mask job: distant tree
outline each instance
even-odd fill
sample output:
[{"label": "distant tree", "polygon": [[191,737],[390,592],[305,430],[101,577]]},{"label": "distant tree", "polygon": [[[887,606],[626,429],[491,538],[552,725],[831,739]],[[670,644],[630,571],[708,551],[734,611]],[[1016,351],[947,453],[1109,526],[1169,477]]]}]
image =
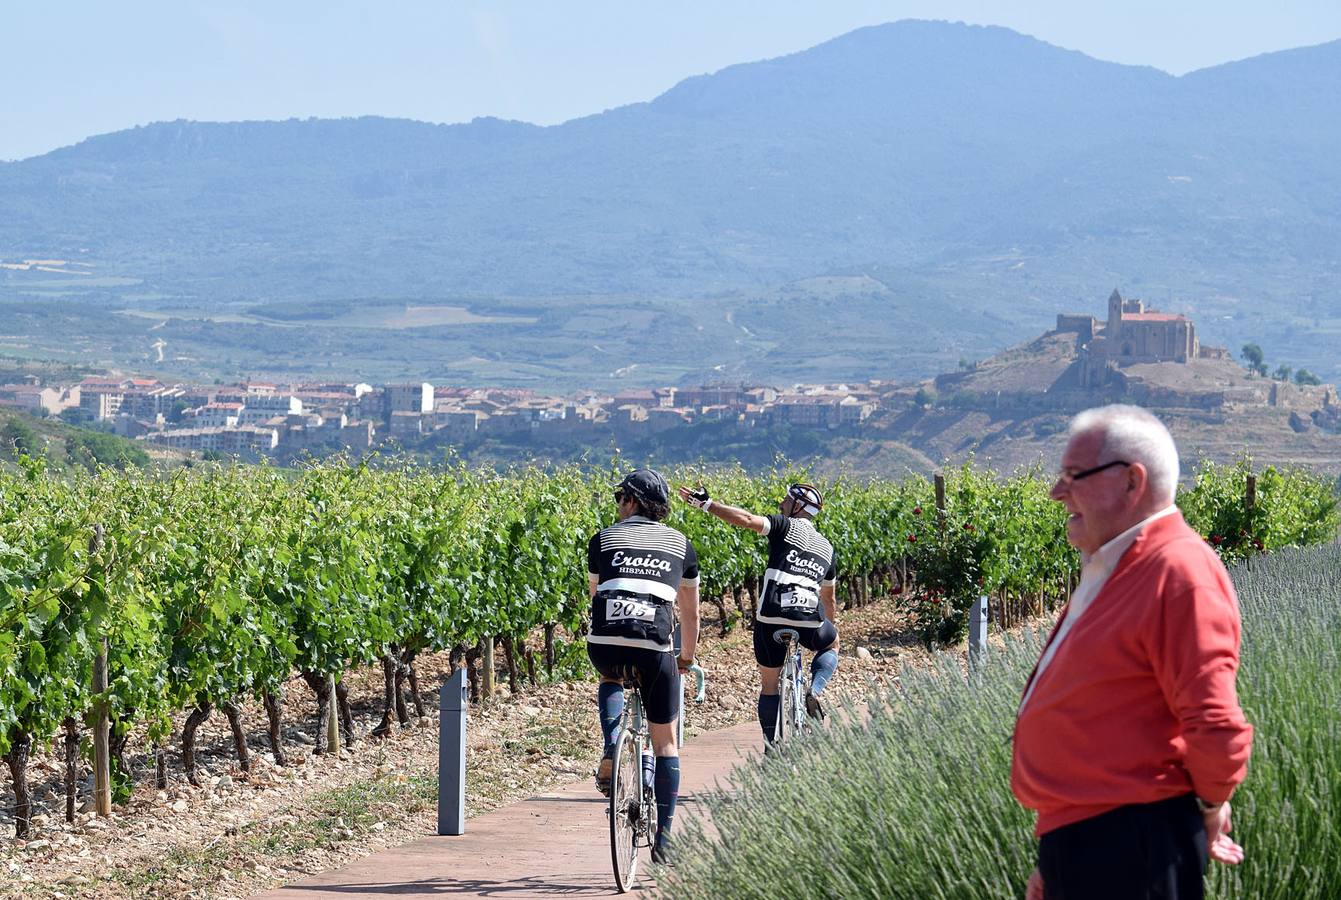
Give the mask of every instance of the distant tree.
[{"label": "distant tree", "polygon": [[40,451],[41,445],[38,435],[28,424],[18,419],[12,419],[0,428],[0,454],[12,457],[16,457],[20,455],[35,455]]},{"label": "distant tree", "polygon": [[979,401],[978,395],[970,391],[963,390],[959,390],[950,395],[945,401],[945,404],[953,408],[960,409],[973,408]]},{"label": "distant tree", "polygon": [[935,403],[936,399],[936,394],[924,387],[918,389],[913,399],[913,403],[916,408],[924,408]]},{"label": "distant tree", "polygon": [[58,414],[58,418],[69,424],[76,425],[80,425],[85,424],[90,421],[90,415],[88,411],[80,407],[76,406],[64,409]]},{"label": "distant tree", "polygon": [[84,432],[67,439],[67,453],[74,462],[92,471],[103,465],[117,469],[142,468],[148,465],[150,460],[146,452],[131,442],[113,435],[96,432]]},{"label": "distant tree", "polygon": [[202,452],[202,460],[209,462],[224,462],[228,458],[220,450],[208,449]]},{"label": "distant tree", "polygon": [[1289,381],[1292,373],[1291,367],[1282,363],[1272,375],[1273,379],[1279,381]]},{"label": "distant tree", "polygon": [[1248,364],[1248,368],[1259,375],[1264,376],[1267,374],[1267,367],[1264,361],[1264,354],[1261,347],[1258,344],[1249,342],[1243,345],[1241,352],[1241,356]]},{"label": "distant tree", "polygon": [[1322,384],[1321,378],[1305,368],[1300,367],[1295,373],[1294,377],[1295,383],[1304,386],[1311,386]]}]

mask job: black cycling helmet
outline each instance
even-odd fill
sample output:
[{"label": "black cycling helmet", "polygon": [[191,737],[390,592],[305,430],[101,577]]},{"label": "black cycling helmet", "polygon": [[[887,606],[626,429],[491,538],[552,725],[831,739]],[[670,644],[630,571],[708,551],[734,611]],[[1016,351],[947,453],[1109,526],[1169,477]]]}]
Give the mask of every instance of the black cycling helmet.
[{"label": "black cycling helmet", "polygon": [[619,484],[615,486],[616,494],[628,493],[641,502],[664,505],[669,502],[669,485],[661,474],[655,470],[642,468],[628,473]]},{"label": "black cycling helmet", "polygon": [[823,498],[821,492],[811,483],[794,483],[788,487],[786,496],[800,504],[803,510],[812,516],[818,515],[823,505]]}]

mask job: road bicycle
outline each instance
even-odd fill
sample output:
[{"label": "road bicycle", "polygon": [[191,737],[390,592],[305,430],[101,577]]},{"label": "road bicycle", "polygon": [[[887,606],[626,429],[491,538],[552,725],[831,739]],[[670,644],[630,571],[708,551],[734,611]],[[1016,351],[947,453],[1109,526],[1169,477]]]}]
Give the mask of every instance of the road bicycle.
[{"label": "road bicycle", "polygon": [[779,707],[774,732],[773,745],[778,746],[798,735],[809,732],[811,722],[807,712],[805,699],[808,691],[808,674],[803,666],[799,634],[795,629],[783,628],[774,633],[774,640],[785,645],[784,662],[779,682]]},{"label": "road bicycle", "polygon": [[[617,726],[612,761],[608,814],[612,863],[618,892],[623,893],[633,888],[636,880],[640,849],[652,847],[657,831],[657,816],[653,784],[648,783],[646,773],[651,769],[647,761],[654,759],[654,751],[635,672],[624,677],[625,705]],[[704,670],[695,663],[689,670],[696,680],[694,703],[702,704],[706,690]],[[684,706],[682,702],[677,728],[677,744],[682,744]]]}]

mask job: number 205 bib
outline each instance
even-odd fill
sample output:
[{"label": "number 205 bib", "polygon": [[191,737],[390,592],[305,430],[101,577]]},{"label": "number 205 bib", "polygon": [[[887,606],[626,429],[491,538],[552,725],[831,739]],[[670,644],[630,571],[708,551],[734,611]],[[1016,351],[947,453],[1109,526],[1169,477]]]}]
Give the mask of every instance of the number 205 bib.
[{"label": "number 205 bib", "polygon": [[658,645],[666,644],[670,638],[672,628],[673,604],[659,601],[654,597],[644,594],[633,595],[619,592],[600,592],[593,599],[593,633],[602,636],[653,642]]},{"label": "number 205 bib", "polygon": [[605,618],[607,623],[613,623],[632,620],[648,624],[654,623],[657,610],[657,604],[636,598],[613,596],[606,596]]}]

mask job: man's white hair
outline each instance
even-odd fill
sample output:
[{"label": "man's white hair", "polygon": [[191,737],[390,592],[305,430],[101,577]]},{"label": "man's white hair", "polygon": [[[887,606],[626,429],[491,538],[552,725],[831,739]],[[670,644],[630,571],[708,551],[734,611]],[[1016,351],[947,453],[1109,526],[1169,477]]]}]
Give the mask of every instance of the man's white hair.
[{"label": "man's white hair", "polygon": [[1132,405],[1114,404],[1084,411],[1073,418],[1068,433],[1073,438],[1081,434],[1098,433],[1104,436],[1097,461],[1101,463],[1117,460],[1143,464],[1148,474],[1149,492],[1158,500],[1173,502],[1179,478],[1179,456],[1173,438],[1164,424],[1148,410]]}]

